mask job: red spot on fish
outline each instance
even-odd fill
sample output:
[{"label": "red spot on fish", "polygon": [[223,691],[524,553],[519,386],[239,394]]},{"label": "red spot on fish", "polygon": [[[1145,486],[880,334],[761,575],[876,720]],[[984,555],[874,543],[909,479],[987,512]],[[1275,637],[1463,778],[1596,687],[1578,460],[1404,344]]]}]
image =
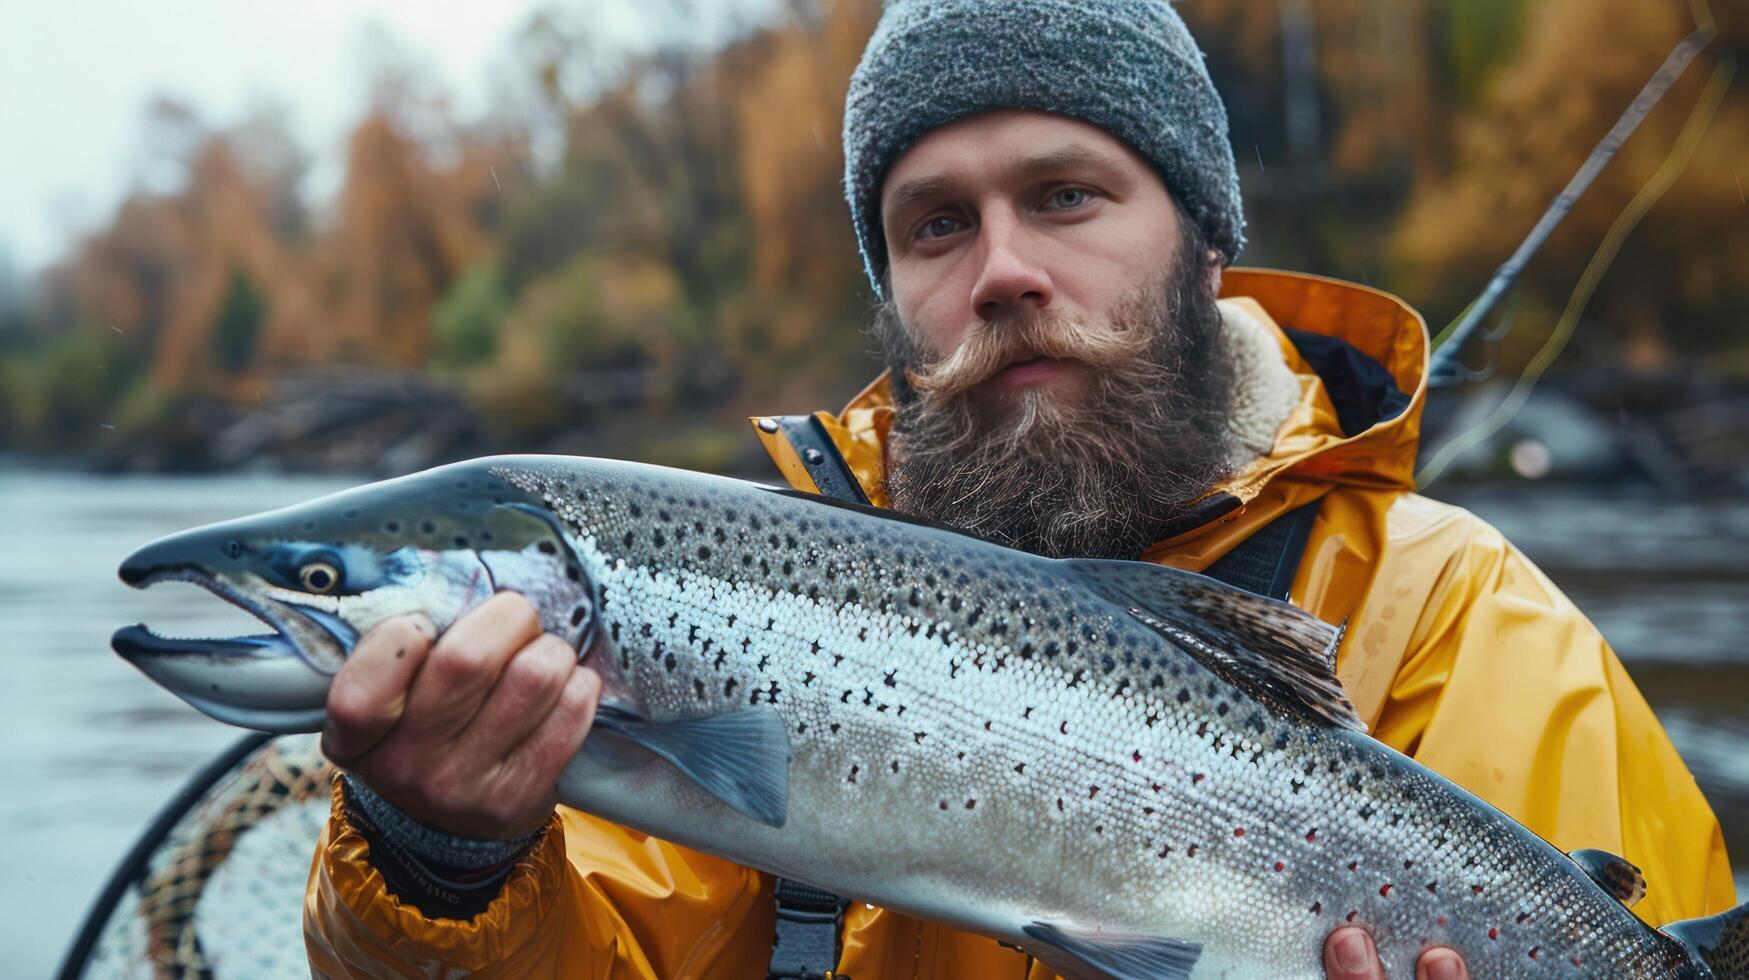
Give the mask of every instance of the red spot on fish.
[{"label": "red spot on fish", "polygon": [[1478,895],[1482,894],[1483,889],[1481,885],[1473,885],[1472,890],[1473,894]]},{"label": "red spot on fish", "polygon": [[1379,890],[1380,897],[1388,897],[1389,894],[1392,888],[1392,884],[1387,882],[1382,885]]},{"label": "red spot on fish", "polygon": [[1537,959],[1540,947],[1532,947],[1528,953],[1529,957],[1533,959]]},{"label": "red spot on fish", "polygon": [[1574,957],[1569,960],[1576,967],[1581,966],[1581,961],[1578,957]]},{"label": "red spot on fish", "polygon": [[1141,762],[1143,757],[1139,750],[1133,752],[1132,756],[1133,762]]},{"label": "red spot on fish", "polygon": [[1498,937],[1498,931],[1496,927],[1491,927],[1488,931],[1488,937],[1492,940],[1496,940]]},{"label": "red spot on fish", "polygon": [[1285,870],[1285,862],[1278,861],[1273,864],[1274,871],[1281,872]]},{"label": "red spot on fish", "polygon": [[1309,843],[1315,841],[1317,834],[1315,829],[1307,832],[1304,839]]},{"label": "red spot on fish", "polygon": [[1356,872],[1358,868],[1358,861],[1353,861],[1348,864],[1347,869],[1351,872]]},{"label": "red spot on fish", "polygon": [[1245,831],[1243,827],[1236,827],[1233,832],[1235,837],[1242,837],[1245,835]]},{"label": "red spot on fish", "polygon": [[1443,927],[1447,924],[1447,918],[1444,914],[1437,917],[1437,924]]},{"label": "red spot on fish", "polygon": [[1197,773],[1192,776],[1193,785],[1201,782],[1205,778],[1203,773]]}]

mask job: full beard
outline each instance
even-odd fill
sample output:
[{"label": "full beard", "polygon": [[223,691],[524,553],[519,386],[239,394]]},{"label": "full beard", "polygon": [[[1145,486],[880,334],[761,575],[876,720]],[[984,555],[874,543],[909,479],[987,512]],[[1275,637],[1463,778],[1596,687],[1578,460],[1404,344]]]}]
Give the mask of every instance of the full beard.
[{"label": "full beard", "polygon": [[[1163,282],[1126,299],[1108,324],[1080,323],[1043,310],[979,323],[957,350],[940,358],[923,357],[889,301],[878,313],[875,330],[887,353],[897,410],[888,440],[887,491],[893,509],[973,533],[996,542],[1050,557],[1135,558],[1192,505],[1231,473],[1234,447],[1227,423],[1233,381],[1221,334],[1221,316],[1199,261],[1182,261]],[[1087,383],[1079,391],[1053,392],[1048,384],[992,401],[973,387],[995,375],[1019,353],[1080,362]]]}]

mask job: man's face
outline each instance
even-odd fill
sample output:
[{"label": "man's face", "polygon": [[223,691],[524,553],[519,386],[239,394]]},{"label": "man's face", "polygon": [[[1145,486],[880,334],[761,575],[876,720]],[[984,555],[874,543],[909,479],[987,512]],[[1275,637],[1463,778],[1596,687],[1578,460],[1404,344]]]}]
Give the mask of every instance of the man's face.
[{"label": "man's face", "polygon": [[[1153,168],[1125,144],[1096,127],[1074,119],[1032,111],[1007,110],[979,114],[933,130],[906,151],[889,170],[882,187],[882,224],[887,242],[891,300],[919,352],[930,358],[952,354],[980,327],[1036,312],[1075,323],[1108,323],[1141,291],[1155,287],[1165,271],[1176,267],[1182,230],[1179,210]],[[1021,392],[1035,388],[1048,397],[1072,397],[1086,387],[1086,365],[1062,358],[1039,357],[1008,365],[978,388],[981,401],[1008,404]]]},{"label": "man's face", "polygon": [[977,116],[934,131],[901,156],[883,184],[884,229],[889,243],[890,295],[875,324],[892,370],[896,413],[887,447],[887,491],[894,508],[971,531],[1012,546],[1054,556],[1134,557],[1179,513],[1228,471],[1232,450],[1225,419],[1232,385],[1215,302],[1219,263],[1151,168],[1121,143],[1090,125],[1038,113],[1008,111]]}]

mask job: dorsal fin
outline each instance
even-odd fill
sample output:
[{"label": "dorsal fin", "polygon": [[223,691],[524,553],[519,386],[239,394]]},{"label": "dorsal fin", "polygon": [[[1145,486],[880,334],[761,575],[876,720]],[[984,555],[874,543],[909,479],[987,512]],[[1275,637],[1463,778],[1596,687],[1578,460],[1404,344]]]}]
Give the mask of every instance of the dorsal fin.
[{"label": "dorsal fin", "polygon": [[1060,562],[1077,578],[1232,683],[1267,704],[1345,728],[1366,731],[1335,674],[1335,655],[1344,631],[1289,604],[1246,592],[1203,575],[1141,562],[1093,559],[1071,559]]},{"label": "dorsal fin", "polygon": [[1599,849],[1578,849],[1569,853],[1569,857],[1583,869],[1591,879],[1625,906],[1630,908],[1643,898],[1647,890],[1647,883],[1640,869],[1619,856]]}]

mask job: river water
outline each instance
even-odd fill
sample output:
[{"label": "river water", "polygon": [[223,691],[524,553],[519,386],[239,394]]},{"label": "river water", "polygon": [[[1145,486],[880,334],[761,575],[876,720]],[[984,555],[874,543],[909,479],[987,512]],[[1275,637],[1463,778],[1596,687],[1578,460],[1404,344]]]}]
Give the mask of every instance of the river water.
[{"label": "river water", "polygon": [[[111,478],[0,466],[0,660],[6,670],[0,704],[0,938],[5,976],[38,977],[51,973],[106,875],[153,813],[191,771],[237,737],[237,732],[206,719],[139,675],[109,652],[108,635],[119,625],[142,621],[171,634],[218,635],[260,632],[259,623],[191,586],[165,585],[143,594],[123,587],[113,574],[122,556],[156,535],[308,498],[357,481],[258,474],[193,477],[136,476]],[[1497,524],[1590,614],[1623,657],[1718,812],[1737,860],[1739,894],[1749,896],[1749,650],[1742,639],[1749,602],[1749,505],[1734,502],[1670,503],[1633,495],[1600,496],[1562,487],[1520,485],[1509,489],[1467,491],[1455,499]]]}]

